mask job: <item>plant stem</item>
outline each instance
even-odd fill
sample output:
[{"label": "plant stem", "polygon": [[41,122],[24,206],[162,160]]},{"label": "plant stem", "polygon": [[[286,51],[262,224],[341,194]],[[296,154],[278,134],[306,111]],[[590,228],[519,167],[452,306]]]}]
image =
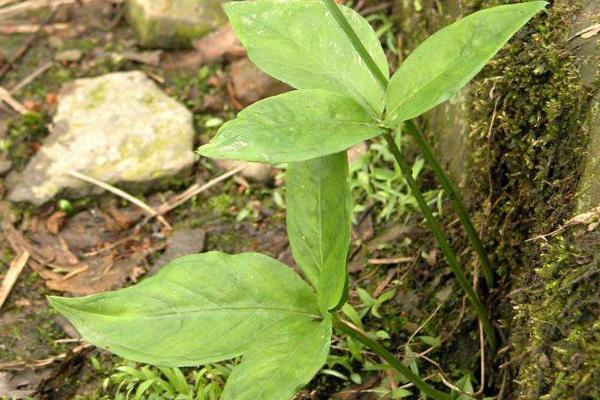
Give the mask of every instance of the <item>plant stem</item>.
[{"label": "plant stem", "polygon": [[370,71],[380,84],[385,91],[388,81],[384,74],[379,68],[360,40],[359,38],[350,25],[337,5],[333,0],[322,0],[340,27],[344,32],[361,58],[365,63]]},{"label": "plant stem", "polygon": [[417,387],[421,391],[436,400],[450,400],[451,396],[440,391],[430,386],[409,368],[403,364],[392,354],[376,341],[371,339],[361,332],[350,326],[336,317],[334,317],[333,321],[336,328],[345,334],[357,340],[384,359],[395,369]]},{"label": "plant stem", "polygon": [[[458,215],[472,246],[478,255],[483,274],[486,280],[488,287],[494,287],[493,269],[481,242],[479,236],[475,230],[466,210],[459,195],[439,164],[427,142],[413,121],[406,121],[408,132],[413,136],[425,157],[426,161],[430,164],[442,186],[449,196],[453,207]],[[350,25],[339,8],[333,0],[323,0],[328,9],[332,14],[337,23],[344,32],[373,75],[384,89],[387,87],[387,80]]]},{"label": "plant stem", "polygon": [[461,199],[454,186],[444,172],[423,135],[414,122],[411,120],[406,122],[407,131],[412,135],[424,156],[426,160],[430,165],[443,188],[449,196],[453,207],[458,215],[472,246],[478,255],[483,274],[486,280],[488,287],[494,287],[493,269],[481,242],[480,238],[473,225]]},{"label": "plant stem", "polygon": [[455,255],[425,199],[418,185],[412,176],[412,170],[399,149],[388,129],[383,135],[400,168],[403,175],[423,214],[430,229],[434,235],[455,276],[470,302],[483,325],[488,343],[494,352],[496,348],[496,337],[494,328],[486,312],[477,295],[467,279],[458,262]]},{"label": "plant stem", "polygon": [[[483,325],[487,340],[494,352],[496,348],[496,337],[494,328],[485,310],[473,288],[469,283],[459,265],[455,255],[444,235],[439,224],[434,217],[416,182],[412,177],[412,170],[404,158],[390,133],[390,129],[385,127],[386,131],[383,135],[399,166],[427,222],[461,287],[464,291]],[[334,0],[322,0],[369,69],[384,89],[387,87],[387,80],[350,25],[338,7]],[[438,175],[444,188],[444,182],[452,189],[447,192],[454,198],[451,193],[457,195],[449,181],[442,172],[443,179]],[[432,166],[437,173],[442,171],[440,165],[436,162]],[[426,158],[436,161],[433,155],[430,151],[425,153]],[[460,204],[461,209],[466,217],[464,207]],[[463,220],[459,212],[459,217],[464,224]],[[464,228],[468,231],[466,224]],[[425,141],[425,146],[429,149]]]}]

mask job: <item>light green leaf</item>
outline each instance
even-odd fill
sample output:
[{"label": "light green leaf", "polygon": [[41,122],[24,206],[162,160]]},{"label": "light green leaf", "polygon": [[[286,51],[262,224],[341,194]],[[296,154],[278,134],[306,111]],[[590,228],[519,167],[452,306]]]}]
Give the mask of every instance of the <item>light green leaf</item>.
[{"label": "light green leaf", "polygon": [[380,134],[379,127],[359,105],[349,97],[328,91],[312,89],[293,91],[259,101],[244,110],[233,120],[226,123],[220,128],[216,137],[209,143],[199,148],[197,152],[208,157],[272,163],[302,161],[343,151],[361,141]]},{"label": "light green leaf", "polygon": [[496,53],[523,25],[546,5],[546,1],[532,1],[524,3],[495,7],[474,13],[450,25],[434,34],[417,47],[401,65],[390,81],[387,91],[387,117],[385,123],[392,127],[404,121],[417,117],[453,96],[470,80],[475,76]]},{"label": "light green leaf", "polygon": [[331,333],[331,320],[313,321],[305,319],[296,319],[292,321],[282,321],[271,328],[268,335],[264,335],[257,343],[253,350],[249,351],[242,359],[242,363],[233,370],[227,382],[223,396],[223,400],[284,400],[292,398],[298,389],[307,384],[325,363],[329,352]]},{"label": "light green leaf", "polygon": [[[238,37],[248,52],[249,58],[260,68],[268,74],[299,89],[323,89],[351,96],[374,116],[380,116],[383,109],[384,90],[354,49],[351,43],[322,2],[313,0],[295,0],[281,1],[263,0],[232,2],[225,4],[224,8]],[[340,6],[342,12],[375,62],[387,79],[389,75],[387,60],[375,33],[367,21],[354,11],[344,6]]]},{"label": "light green leaf", "polygon": [[348,318],[355,325],[362,330],[364,330],[363,327],[361,318],[357,311],[348,303],[347,303],[345,304],[344,304],[341,310]]},{"label": "light green leaf", "polygon": [[351,209],[351,198],[349,186],[348,163],[346,152],[344,152],[301,162],[289,163],[286,176],[287,229],[293,256],[308,279],[317,289],[321,311],[326,311],[337,306],[343,296],[345,288],[347,255],[350,239]]},{"label": "light green leaf", "polygon": [[424,336],[419,336],[419,339],[424,343],[430,346],[438,348],[441,344],[441,340],[440,337]]},{"label": "light green leaf", "polygon": [[254,253],[231,255],[215,252],[177,258],[154,276],[126,289],[78,298],[50,297],[52,305],[70,320],[85,339],[95,345],[128,359],[163,366],[193,366],[233,358],[249,350],[266,329],[283,320],[311,321],[320,318],[315,294],[307,284],[288,267],[266,256]]}]

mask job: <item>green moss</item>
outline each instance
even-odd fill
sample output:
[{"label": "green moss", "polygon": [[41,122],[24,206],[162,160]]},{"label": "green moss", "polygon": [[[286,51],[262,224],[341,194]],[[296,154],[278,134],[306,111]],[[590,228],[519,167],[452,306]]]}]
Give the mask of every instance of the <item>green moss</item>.
[{"label": "green moss", "polygon": [[12,120],[8,127],[8,137],[0,142],[0,151],[5,152],[8,154],[17,170],[23,169],[26,163],[36,150],[31,143],[40,143],[43,138],[47,135],[48,131],[47,127],[48,117],[42,114],[33,112],[29,112]]},{"label": "green moss", "polygon": [[[487,228],[484,235],[488,249],[494,249],[495,262],[507,293],[513,292],[511,307],[499,308],[499,316],[510,331],[514,351],[510,356],[514,379],[507,389],[518,399],[599,399],[598,384],[600,376],[598,331],[593,326],[599,315],[590,306],[598,303],[598,295],[593,286],[583,281],[571,287],[570,283],[594,266],[580,257],[589,252],[597,252],[600,237],[578,238],[569,232],[540,246],[540,241],[526,241],[531,237],[553,231],[572,216],[574,205],[573,196],[577,189],[588,141],[582,127],[589,113],[589,91],[583,86],[576,58],[565,46],[569,19],[576,10],[580,1],[569,4],[553,4],[549,14],[539,16],[514,38],[484,70],[471,89],[471,130],[473,150],[471,184],[483,198],[475,200],[488,206],[479,217]],[[483,1],[485,6],[508,1]]]},{"label": "green moss", "polygon": [[540,246],[541,260],[542,265],[538,270],[540,286],[526,292],[519,298],[521,305],[518,309],[516,318],[526,324],[527,331],[516,337],[516,346],[527,355],[527,362],[523,363],[517,378],[521,398],[560,399],[596,399],[600,397],[600,351],[600,294],[597,288],[597,280],[595,276],[600,273],[597,266],[596,255],[600,249],[600,233],[587,233],[585,240],[568,233]]},{"label": "green moss", "polygon": [[86,99],[86,101],[83,106],[83,107],[87,109],[91,109],[95,108],[99,105],[104,102],[108,94],[108,86],[106,82],[101,82],[95,87]]},{"label": "green moss", "polygon": [[[600,238],[592,234],[581,237],[566,231],[564,238],[554,238],[542,247],[539,241],[527,241],[530,237],[551,232],[572,216],[588,143],[587,131],[583,128],[590,119],[590,90],[582,84],[579,65],[566,40],[572,17],[583,1],[553,1],[549,13],[540,15],[526,26],[487,66],[469,88],[470,98],[466,100],[470,152],[467,174],[470,200],[478,212],[474,217],[476,224],[485,228],[482,235],[497,267],[499,288],[489,295],[489,303],[502,305],[494,308],[495,316],[504,327],[514,351],[496,364],[508,363],[510,374],[503,391],[515,399],[599,399],[600,367],[598,363],[598,290],[594,290],[593,277],[574,286],[569,284],[597,267],[589,256],[598,250]],[[494,5],[519,2],[511,0],[473,0],[463,2],[458,6],[452,1],[432,2],[419,14],[400,15],[404,30],[410,36],[403,43],[408,51],[430,31],[461,15]],[[490,384],[496,393],[503,383],[499,380]],[[410,9],[412,1],[404,2],[404,9]],[[455,245],[460,235],[452,232]],[[597,78],[594,88],[600,87]]]},{"label": "green moss", "polygon": [[135,31],[139,44],[146,47],[178,48],[189,47],[193,39],[201,37],[215,29],[226,21],[221,6],[221,0],[205,0],[199,5],[197,1],[178,0],[177,2],[173,2],[158,15],[146,15],[144,8],[140,6],[140,2],[130,0],[127,4],[127,17]]}]

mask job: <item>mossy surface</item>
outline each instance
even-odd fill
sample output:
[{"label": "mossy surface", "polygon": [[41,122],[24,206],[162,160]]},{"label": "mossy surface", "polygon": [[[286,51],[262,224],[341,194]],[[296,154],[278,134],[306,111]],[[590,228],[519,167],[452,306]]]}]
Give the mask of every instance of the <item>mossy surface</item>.
[{"label": "mossy surface", "polygon": [[[453,177],[465,184],[464,196],[471,206],[474,221],[497,268],[498,287],[487,295],[487,302],[507,337],[508,352],[496,360],[496,371],[490,374],[488,393],[503,393],[506,399],[598,399],[600,386],[598,356],[598,263],[593,254],[598,252],[600,238],[594,232],[581,236],[566,230],[563,236],[541,241],[527,241],[532,237],[550,232],[572,217],[589,141],[587,125],[591,119],[591,94],[598,90],[598,79],[590,86],[581,77],[579,59],[569,44],[570,28],[584,1],[552,1],[548,13],[539,15],[515,36],[466,89],[467,97],[436,109],[421,121],[426,126],[437,149],[452,154],[442,154],[441,158],[453,171]],[[495,5],[519,2],[502,0],[446,1],[420,1],[423,10],[416,12],[413,2],[398,0],[405,55],[428,35],[462,15]],[[451,232],[456,247],[460,247],[461,232]],[[451,142],[459,151],[449,151]],[[469,135],[466,145],[462,135]]]},{"label": "mossy surface", "polygon": [[174,48],[181,48],[190,47],[192,40],[203,36],[225,23],[226,19],[221,7],[222,0],[179,0],[167,2],[161,2],[161,4],[152,4],[155,0],[150,1],[136,0],[129,0],[127,4],[127,17],[135,31],[139,44],[145,47]]},{"label": "mossy surface", "polygon": [[517,392],[522,399],[600,399],[600,291],[598,287],[599,268],[597,255],[600,250],[600,233],[570,232],[539,244],[540,263],[531,279],[536,281],[516,293],[514,297],[516,328],[513,335],[517,352],[513,355],[515,362],[521,365],[515,379]]},{"label": "mossy surface", "polygon": [[[598,266],[592,254],[597,253],[600,238],[595,234],[578,237],[569,232],[547,242],[527,239],[553,231],[572,216],[575,205],[574,198],[582,171],[588,140],[585,124],[590,111],[590,90],[582,82],[577,58],[566,46],[570,21],[577,12],[581,2],[552,2],[548,15],[540,15],[518,34],[485,69],[471,89],[471,136],[473,149],[471,187],[479,188],[479,202],[485,208],[479,217],[489,249],[493,249],[502,291],[497,295],[511,300],[497,311],[513,351],[505,361],[512,374],[505,389],[516,399],[594,399],[599,397],[598,330],[598,290],[593,281],[571,283]],[[500,3],[487,1],[484,6]]]}]

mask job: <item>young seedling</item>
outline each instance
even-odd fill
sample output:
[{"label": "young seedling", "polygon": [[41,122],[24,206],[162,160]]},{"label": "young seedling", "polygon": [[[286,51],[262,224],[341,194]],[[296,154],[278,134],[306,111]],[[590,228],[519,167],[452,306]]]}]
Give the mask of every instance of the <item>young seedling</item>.
[{"label": "young seedling", "polygon": [[231,255],[215,252],[186,256],[172,262],[153,277],[126,289],[79,298],[50,297],[51,304],[71,321],[87,341],[128,359],[165,367],[193,366],[241,357],[243,361],[232,370],[223,393],[223,400],[289,399],[318,372],[327,360],[333,326],[369,347],[413,383],[423,393],[437,400],[448,400],[451,396],[431,387],[374,340],[340,319],[337,311],[345,304],[348,288],[347,257],[350,234],[350,198],[346,150],[355,143],[383,134],[454,272],[485,327],[489,343],[494,345],[494,331],[486,312],[468,282],[416,184],[391,132],[404,122],[418,116],[451,97],[470,80],[519,28],[547,4],[541,1],[502,6],[475,13],[439,31],[424,42],[406,60],[388,83],[388,63],[378,40],[368,22],[352,10],[329,1],[297,0],[232,1],[224,7],[251,60],[267,73],[299,89],[258,102],[241,112],[236,119],[223,125],[212,142],[198,149],[204,156],[273,163],[287,163],[287,228],[293,255],[307,281],[276,260],[254,253]]}]

